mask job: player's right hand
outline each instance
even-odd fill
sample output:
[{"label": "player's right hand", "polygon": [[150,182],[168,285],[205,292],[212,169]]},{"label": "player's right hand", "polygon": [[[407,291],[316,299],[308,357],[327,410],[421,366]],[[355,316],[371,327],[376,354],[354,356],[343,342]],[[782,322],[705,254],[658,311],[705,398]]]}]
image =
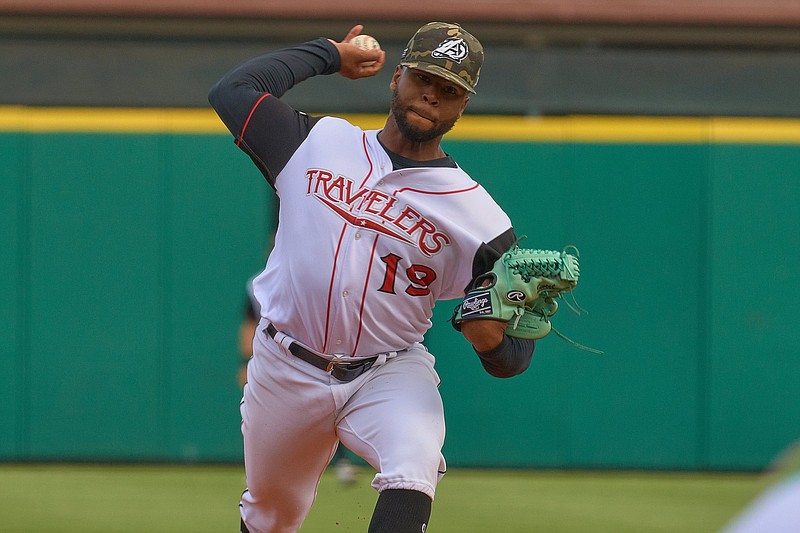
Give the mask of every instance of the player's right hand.
[{"label": "player's right hand", "polygon": [[350,43],[353,38],[360,34],[363,29],[363,25],[358,24],[351,29],[343,40],[339,42],[329,39],[336,47],[340,56],[340,65],[339,74],[350,79],[356,79],[373,76],[379,72],[385,63],[385,52],[382,50],[363,50]]}]

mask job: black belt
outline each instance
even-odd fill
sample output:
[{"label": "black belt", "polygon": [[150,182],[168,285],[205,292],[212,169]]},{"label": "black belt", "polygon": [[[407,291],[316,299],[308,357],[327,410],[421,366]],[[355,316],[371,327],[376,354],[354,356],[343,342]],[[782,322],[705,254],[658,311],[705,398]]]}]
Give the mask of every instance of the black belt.
[{"label": "black belt", "polygon": [[[302,360],[312,365],[329,373],[338,380],[344,382],[348,382],[353,380],[372,367],[379,357],[375,356],[354,362],[341,362],[327,359],[307,349],[296,342],[291,342],[288,347],[290,353]],[[278,331],[272,323],[268,323],[266,332],[274,339]]]}]

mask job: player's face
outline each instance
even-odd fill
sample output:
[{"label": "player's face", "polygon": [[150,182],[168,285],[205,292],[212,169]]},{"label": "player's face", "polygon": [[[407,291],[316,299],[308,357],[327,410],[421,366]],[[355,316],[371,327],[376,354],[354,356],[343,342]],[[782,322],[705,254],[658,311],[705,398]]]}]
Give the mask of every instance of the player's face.
[{"label": "player's face", "polygon": [[419,143],[426,142],[442,136],[449,131],[460,117],[469,99],[467,91],[458,85],[443,78],[417,69],[402,67],[397,67],[390,87],[392,91],[391,111],[400,132],[411,141]]}]

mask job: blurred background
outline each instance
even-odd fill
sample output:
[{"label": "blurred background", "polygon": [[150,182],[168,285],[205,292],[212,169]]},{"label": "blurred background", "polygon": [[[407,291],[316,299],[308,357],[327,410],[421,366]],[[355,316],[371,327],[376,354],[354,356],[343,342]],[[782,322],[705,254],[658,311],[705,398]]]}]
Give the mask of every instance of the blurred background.
[{"label": "blurred background", "polygon": [[448,325],[452,304],[439,303],[428,342],[437,359],[449,428],[445,450],[450,467],[760,471],[800,436],[799,300],[800,224],[800,6],[795,0],[588,0],[347,2],[243,0],[0,0],[0,462],[71,461],[201,463],[238,463],[241,459],[237,336],[246,300],[245,283],[265,262],[276,208],[272,192],[207,106],[208,88],[236,63],[264,51],[321,36],[341,39],[355,22],[380,41],[388,55],[387,68],[375,78],[352,83],[338,76],[310,79],[286,95],[291,104],[310,113],[336,113],[379,128],[388,109],[388,80],[407,39],[422,23],[440,19],[460,23],[483,42],[487,56],[478,91],[444,148],[506,207],[527,247],[558,248],[571,243],[581,250],[583,280],[575,295],[588,314],[576,317],[563,305],[555,325],[574,340],[605,351],[603,357],[580,351],[552,335],[539,343],[531,371],[508,381],[494,380],[484,373],[465,341]]}]

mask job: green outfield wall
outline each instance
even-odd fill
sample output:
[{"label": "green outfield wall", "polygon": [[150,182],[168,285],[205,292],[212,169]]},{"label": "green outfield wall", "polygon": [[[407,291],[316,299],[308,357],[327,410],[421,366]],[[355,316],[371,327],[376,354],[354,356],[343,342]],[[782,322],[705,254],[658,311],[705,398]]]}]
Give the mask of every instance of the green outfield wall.
[{"label": "green outfield wall", "polygon": [[[506,207],[527,247],[555,248],[573,244],[581,250],[582,278],[574,297],[589,313],[578,317],[563,305],[554,323],[561,333],[606,353],[602,357],[579,350],[552,334],[539,343],[531,370],[515,379],[497,380],[484,373],[466,341],[447,325],[454,301],[438,304],[428,343],[436,357],[449,426],[445,450],[450,466],[589,468],[761,469],[800,434],[800,353],[798,264],[800,255],[800,121],[771,119],[588,117],[529,118],[464,117],[444,147]],[[241,459],[237,339],[246,281],[264,262],[275,209],[272,191],[210,111],[171,109],[75,109],[0,107],[0,396],[0,460],[237,461]],[[366,127],[381,127],[382,116],[348,117]]]}]

